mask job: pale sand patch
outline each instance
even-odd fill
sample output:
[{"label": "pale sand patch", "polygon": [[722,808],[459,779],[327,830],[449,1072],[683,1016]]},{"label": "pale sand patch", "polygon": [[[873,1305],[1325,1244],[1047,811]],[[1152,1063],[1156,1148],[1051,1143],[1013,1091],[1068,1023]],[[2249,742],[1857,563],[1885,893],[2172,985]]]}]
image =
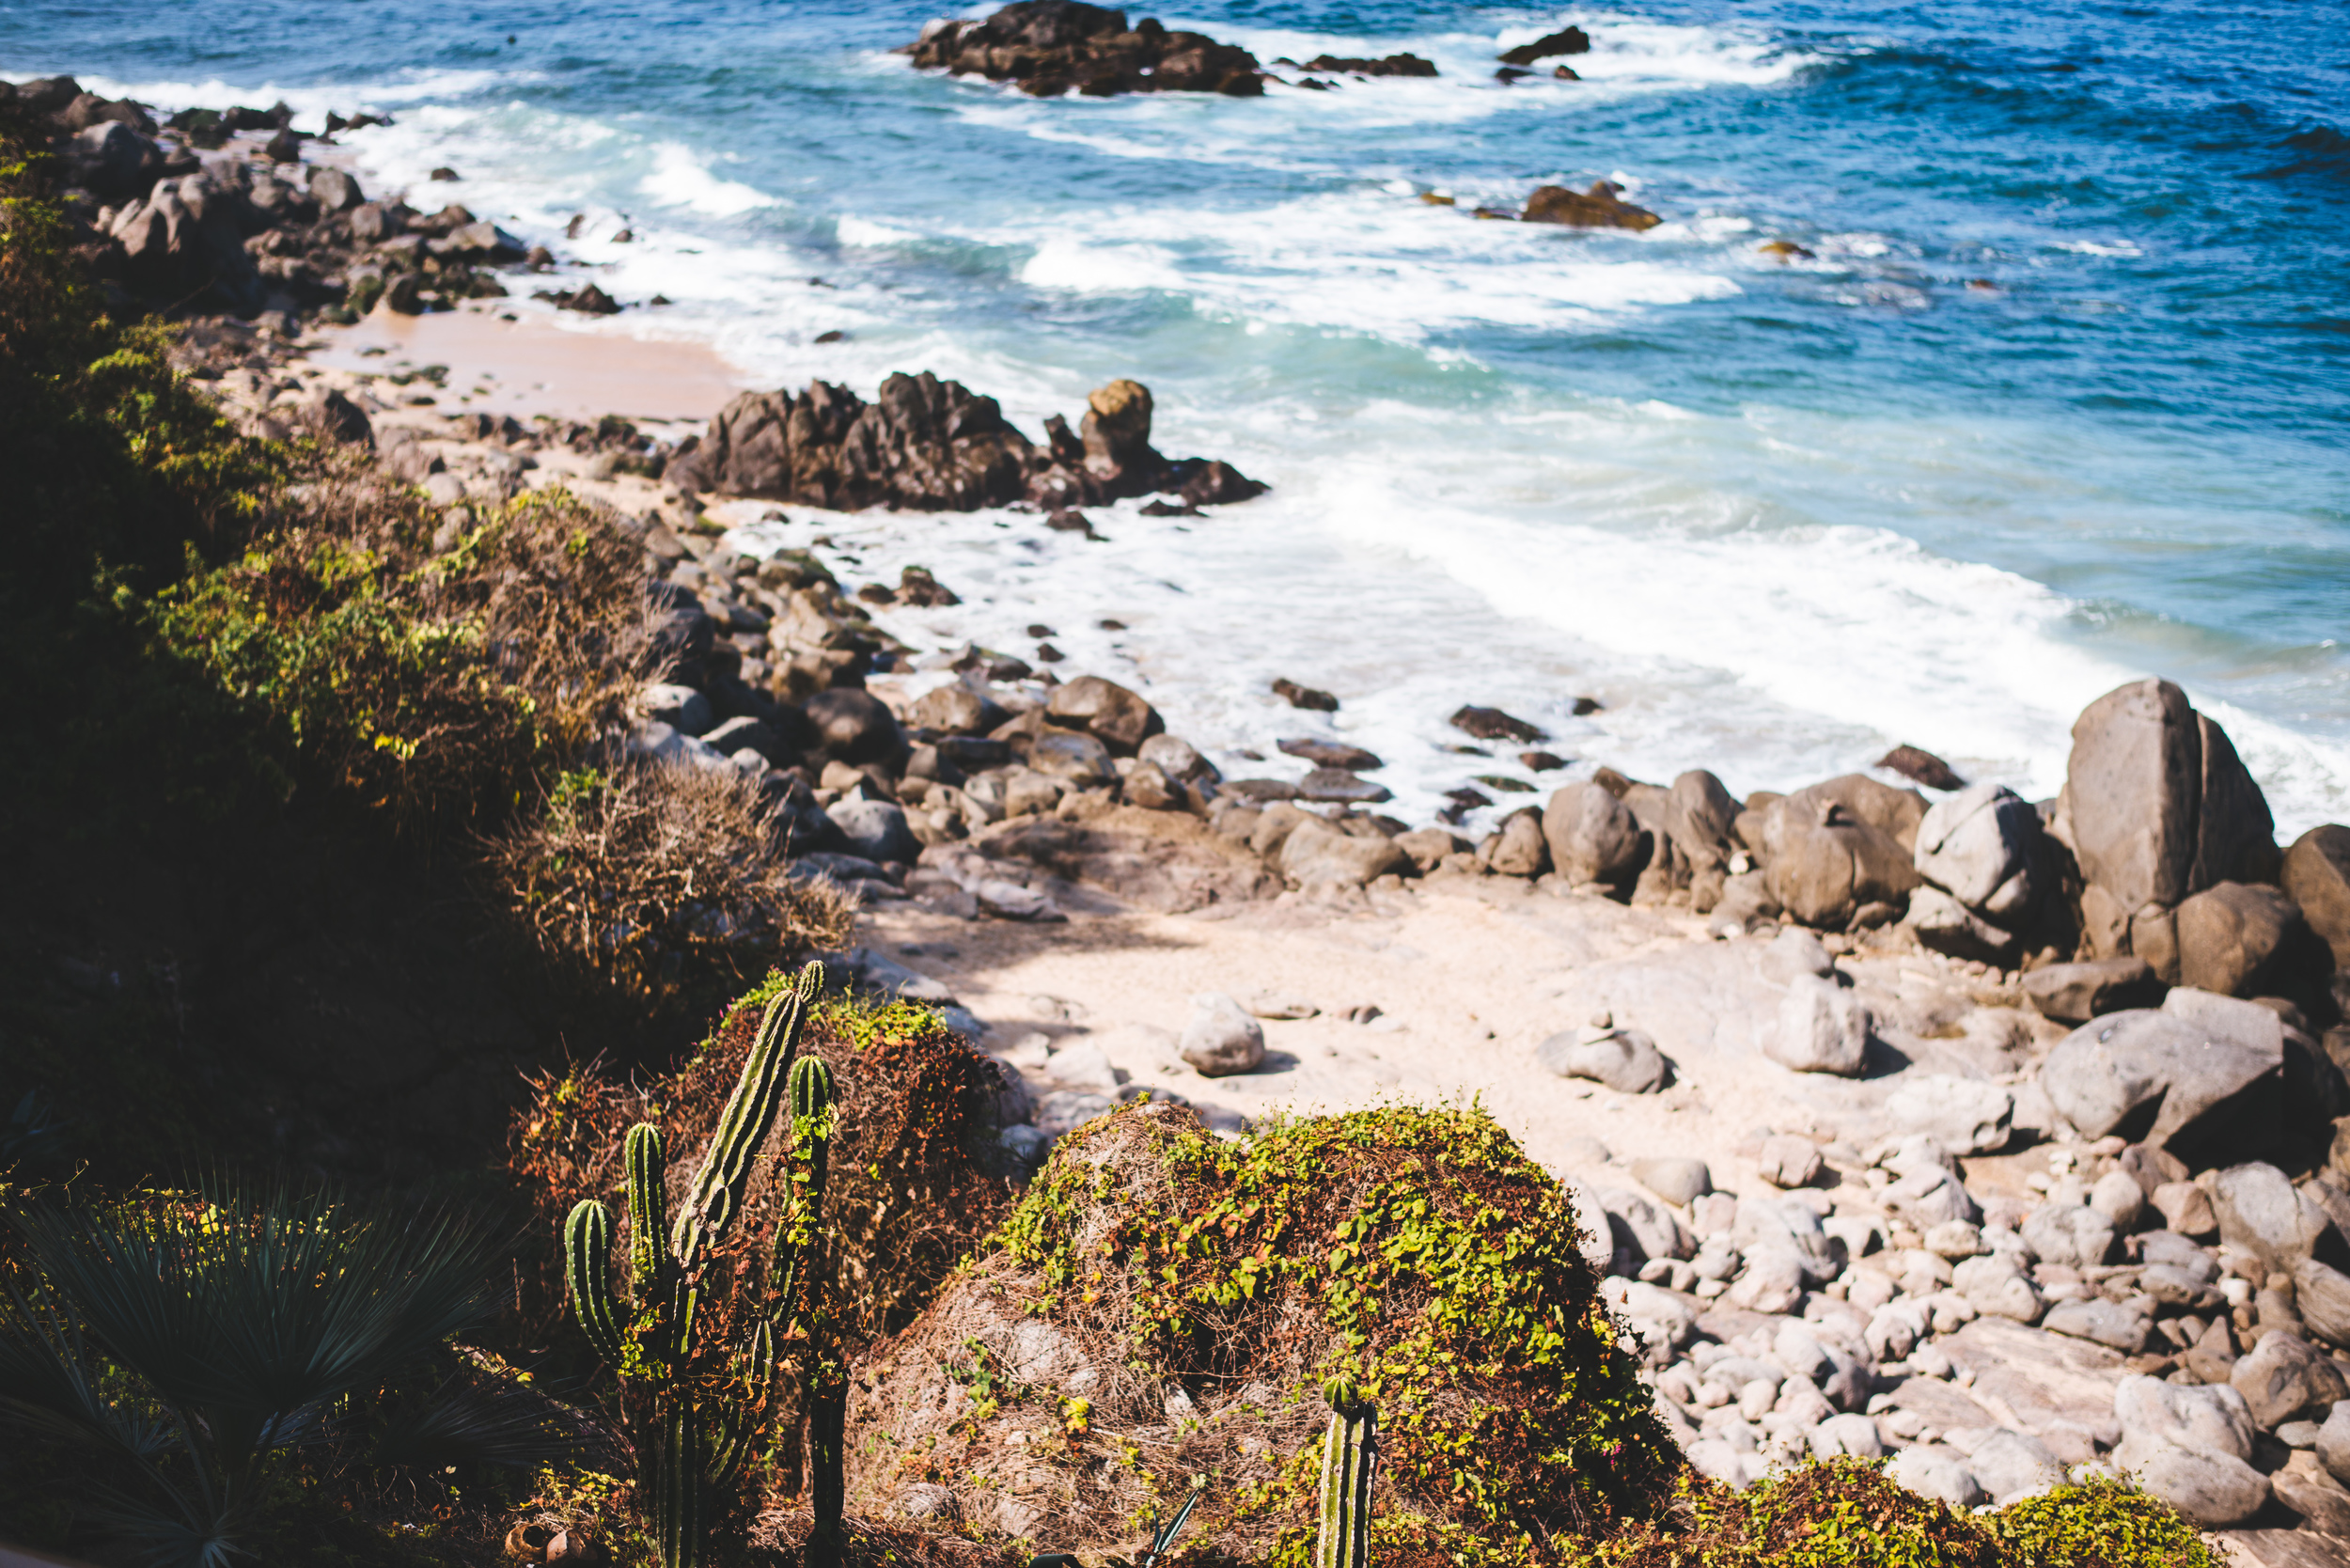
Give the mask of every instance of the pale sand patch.
[{"label": "pale sand patch", "polygon": [[[1749,1048],[1673,1050],[1676,1082],[1662,1093],[1635,1095],[1550,1074],[1533,1059],[1536,1044],[1588,1019],[1569,997],[1577,974],[1614,961],[1714,945],[1684,913],[1629,909],[1600,899],[1543,897],[1503,882],[1479,892],[1427,889],[1380,896],[1371,912],[1340,913],[1286,904],[1244,905],[1229,918],[1129,913],[1073,916],[1060,926],[953,918],[910,902],[876,905],[862,917],[859,939],[948,985],[990,1027],[986,1046],[1000,1053],[1032,1032],[1060,1043],[1096,1043],[1132,1080],[1246,1114],[1341,1111],[1389,1103],[1483,1104],[1541,1165],[1592,1188],[1637,1187],[1628,1164],[1650,1154],[1704,1158],[1718,1190],[1762,1193],[1752,1144],[1762,1128],[1829,1136],[1869,1126],[1896,1084],[1890,1079],[1854,1081],[1792,1073]],[[1269,1058],[1262,1072],[1211,1079],[1120,1030],[1136,1024],[1181,1031],[1192,994],[1210,990],[1246,1002],[1259,992],[1301,996],[1323,1011],[1307,1021],[1262,1021]],[[1846,961],[1883,985],[1899,980],[1874,961]],[[1365,1003],[1383,1011],[1371,1027],[1338,1016]],[[1586,1140],[1598,1139],[1615,1158],[1603,1161]],[[1032,1090],[1056,1087],[1031,1071]]]},{"label": "pale sand patch", "polygon": [[368,376],[384,375],[400,361],[449,368],[445,390],[415,385],[407,390],[434,395],[439,413],[482,412],[526,420],[539,414],[588,421],[609,413],[639,420],[706,420],[750,384],[706,343],[634,336],[604,322],[561,325],[531,313],[502,321],[501,302],[487,300],[454,310],[405,317],[379,308],[352,327],[324,326],[303,358],[321,368]]}]

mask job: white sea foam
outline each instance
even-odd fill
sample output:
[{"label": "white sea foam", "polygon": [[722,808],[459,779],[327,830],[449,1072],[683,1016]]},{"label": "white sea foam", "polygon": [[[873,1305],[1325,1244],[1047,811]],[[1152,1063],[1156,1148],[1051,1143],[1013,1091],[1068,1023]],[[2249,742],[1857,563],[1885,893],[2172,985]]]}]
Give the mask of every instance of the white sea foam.
[{"label": "white sea foam", "polygon": [[721,178],[713,172],[703,158],[678,143],[663,142],[653,149],[654,168],[637,183],[639,191],[648,198],[666,207],[681,208],[713,216],[732,216],[775,203],[775,198],[748,184]]}]

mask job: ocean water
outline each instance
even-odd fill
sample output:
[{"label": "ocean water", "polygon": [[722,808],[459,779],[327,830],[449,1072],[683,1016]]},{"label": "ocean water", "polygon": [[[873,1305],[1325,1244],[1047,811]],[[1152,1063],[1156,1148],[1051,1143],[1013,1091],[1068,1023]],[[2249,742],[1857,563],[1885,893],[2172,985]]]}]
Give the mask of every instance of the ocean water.
[{"label": "ocean water", "polygon": [[[929,564],[967,604],[886,617],[911,643],[1032,651],[1039,622],[1070,663],[1141,684],[1173,724],[1247,775],[1297,771],[1234,757],[1290,734],[1334,733],[1380,751],[1403,814],[1419,820],[1474,774],[1532,778],[1512,755],[1463,756],[1444,717],[1465,701],[1498,705],[1543,726],[1559,754],[1653,778],[1711,766],[1737,792],[1799,785],[1911,742],[2038,797],[2060,784],[2071,718],[2101,691],[2148,673],[2176,679],[2232,732],[2288,835],[2350,808],[2350,63],[2340,6],[2054,1],[2037,8],[1656,0],[1622,9],[1327,0],[1199,0],[1156,14],[1273,55],[1419,52],[1443,74],[1268,96],[1030,100],[1007,87],[916,72],[894,53],[936,9],[923,3],[580,2],[459,8],[407,0],[293,8],[266,0],[164,0],[140,8],[0,0],[0,75],[65,72],[168,107],[289,101],[312,129],[329,109],[391,111],[398,124],[345,138],[368,185],[465,205],[588,265],[618,298],[677,302],[571,329],[705,338],[761,387],[930,368],[995,395],[1028,431],[1115,375],[1153,388],[1162,450],[1230,458],[1275,492],[1198,521],[1099,511],[1103,543],[1048,532],[1034,515],[830,517],[792,508],[755,538],[834,541],[853,581]],[[1640,235],[1476,221],[1469,209],[1606,177],[1668,221]],[[1496,53],[1573,21],[1593,38],[1579,83],[1492,81]],[[1337,715],[1293,713],[1266,690],[1277,675],[1338,692]],[[1788,263],[1757,249],[1783,238],[1813,253]]]}]

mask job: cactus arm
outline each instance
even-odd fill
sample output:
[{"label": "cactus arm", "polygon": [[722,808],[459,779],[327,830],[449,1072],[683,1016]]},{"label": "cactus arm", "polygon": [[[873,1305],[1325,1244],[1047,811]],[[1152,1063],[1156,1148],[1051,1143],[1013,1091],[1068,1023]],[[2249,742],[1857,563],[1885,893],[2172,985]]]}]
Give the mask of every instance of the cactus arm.
[{"label": "cactus arm", "polygon": [[787,1325],[801,1316],[798,1305],[820,1231],[828,1168],[828,1151],[837,1120],[836,1084],[830,1069],[821,1058],[810,1056],[795,1062],[789,1080],[792,1120],[791,1166],[786,1213],[776,1228],[772,1281],[778,1315]]},{"label": "cactus arm", "polygon": [[610,1218],[603,1205],[593,1200],[584,1200],[572,1210],[564,1228],[566,1272],[573,1311],[598,1356],[617,1367],[623,1361],[618,1309],[610,1281]]},{"label": "cactus arm", "polygon": [[1333,1412],[1324,1449],[1320,1495],[1320,1524],[1314,1558],[1315,1568],[1366,1568],[1371,1507],[1371,1489],[1375,1461],[1375,1411],[1359,1401],[1355,1388],[1344,1378],[1334,1378],[1324,1385],[1324,1398]]},{"label": "cactus arm", "polygon": [[667,1262],[667,1239],[665,1142],[658,1127],[641,1122],[631,1129],[624,1143],[630,1218],[630,1270],[634,1295],[639,1301],[649,1300],[657,1287],[661,1271]]},{"label": "cactus arm", "polygon": [[720,1236],[740,1212],[755,1157],[772,1129],[783,1085],[823,969],[813,961],[770,1005],[735,1089],[728,1102],[676,1227],[672,1247],[680,1265],[691,1269],[704,1242]]}]

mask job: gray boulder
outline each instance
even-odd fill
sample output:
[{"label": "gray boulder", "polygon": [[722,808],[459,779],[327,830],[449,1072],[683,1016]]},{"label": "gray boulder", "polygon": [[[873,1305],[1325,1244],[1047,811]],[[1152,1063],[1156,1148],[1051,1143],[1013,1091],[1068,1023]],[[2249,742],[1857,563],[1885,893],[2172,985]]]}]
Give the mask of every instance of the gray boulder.
[{"label": "gray boulder", "polygon": [[1770,943],[1762,957],[1762,969],[1766,978],[1784,983],[1804,977],[1829,979],[1835,974],[1833,958],[1816,934],[1811,931],[1792,927],[1781,931]]},{"label": "gray boulder", "polygon": [[889,759],[905,749],[897,719],[885,703],[866,690],[835,687],[815,692],[805,700],[804,709],[821,747],[830,757],[855,766]]},{"label": "gray boulder", "polygon": [[2192,709],[2181,689],[2167,682],[2146,680],[2123,686],[2092,703],[2076,722],[2066,783],[2058,800],[2057,820],[2087,882],[2104,890],[2125,915],[2152,904],[2173,907],[2191,893],[2222,881],[2262,881],[2273,874],[2277,863],[2272,821],[2264,799],[2220,728]]},{"label": "gray boulder", "polygon": [[1885,1449],[1875,1421],[1864,1414],[1847,1413],[1831,1417],[1810,1431],[1807,1441],[1813,1456],[1822,1461],[1846,1456],[1872,1460],[1883,1458]]},{"label": "gray boulder", "polygon": [[321,165],[311,170],[308,182],[310,194],[323,213],[344,212],[360,205],[365,199],[358,181],[345,170]]},{"label": "gray boulder", "polygon": [[1621,1188],[1605,1190],[1598,1195],[1599,1204],[1622,1231],[1618,1243],[1628,1241],[1636,1253],[1631,1265],[1636,1273],[1639,1264],[1653,1259],[1686,1260],[1696,1253],[1696,1240],[1668,1208],[1640,1194]]},{"label": "gray boulder", "polygon": [[2211,1199],[2222,1244],[2256,1257],[2269,1269],[2290,1271],[2299,1261],[2310,1258],[2331,1225],[2326,1210],[2313,1199],[2296,1189],[2281,1170],[2264,1162],[2252,1162],[2208,1173],[2202,1184]]},{"label": "gray boulder", "polygon": [[2161,1002],[2166,987],[2142,958],[2128,956],[2045,965],[2022,976],[2021,987],[2029,1005],[2043,1016],[2076,1025],[2116,1011],[2156,1007]]},{"label": "gray boulder", "polygon": [[2014,1105],[2013,1095],[2004,1088],[1985,1080],[1930,1074],[1907,1079],[1886,1105],[1887,1115],[1893,1124],[1904,1131],[1926,1134],[1951,1152],[1963,1154],[1993,1152],[2004,1148],[2011,1137]]},{"label": "gray boulder", "polygon": [[1638,870],[1644,859],[1643,833],[1632,811],[1602,786],[1584,780],[1556,791],[1543,815],[1542,826],[1553,868],[1568,885],[1620,882]]},{"label": "gray boulder", "polygon": [[2001,1317],[2027,1324],[2038,1321],[2045,1305],[2038,1290],[2009,1257],[1995,1253],[1964,1259],[1953,1268],[1952,1286],[1981,1315]]},{"label": "gray boulder", "polygon": [[2036,881],[2041,856],[2042,823],[2036,808],[2004,787],[1982,782],[1930,806],[1919,824],[1913,862],[1921,877],[1975,914],[2001,925],[2014,927],[2029,915],[2037,896]]},{"label": "gray boulder", "polygon": [[1817,1146],[1810,1139],[1793,1135],[1775,1135],[1763,1140],[1758,1161],[1759,1172],[1765,1181],[1779,1188],[1790,1189],[1807,1186],[1820,1175],[1824,1163]]},{"label": "gray boulder", "polygon": [[1118,779],[1109,748],[1092,734],[1073,730],[1047,729],[1032,737],[1026,748],[1026,764],[1039,774],[1064,781],[1069,786],[1079,790],[1107,786]]},{"label": "gray boulder", "polygon": [[1594,1081],[1623,1093],[1653,1093],[1662,1088],[1668,1064],[1651,1038],[1638,1030],[1610,1029],[1604,1032],[1585,1030],[1568,1031],[1553,1036],[1537,1048],[1537,1059],[1558,1075]]},{"label": "gray boulder", "polygon": [[2088,1341],[2128,1354],[2137,1355],[2145,1349],[2152,1324],[2147,1317],[2121,1304],[2100,1297],[2084,1297],[2060,1302],[2048,1309],[2040,1325],[2050,1332]]},{"label": "gray boulder", "polygon": [[849,853],[871,861],[911,864],[919,859],[921,846],[909,826],[903,808],[893,802],[846,797],[834,803],[828,809],[829,817],[846,840]]},{"label": "gray boulder", "polygon": [[2143,1374],[2124,1375],[2116,1388],[2114,1413],[2123,1437],[2111,1457],[2118,1468],[2137,1478],[2147,1490],[2209,1529],[2242,1523],[2267,1502],[2268,1480],[2248,1463],[2257,1432],[2244,1397],[2230,1385],[2196,1387],[2170,1384]]},{"label": "gray boulder", "polygon": [[2006,965],[2013,962],[2020,945],[2016,936],[1965,906],[1955,897],[1929,885],[1911,891],[1904,923],[1920,946],[1953,958]]},{"label": "gray boulder", "polygon": [[[1892,791],[1861,776],[1850,776],[1804,790],[1772,803],[1763,813],[1764,857],[1770,894],[1788,915],[1807,926],[1842,930],[1861,908],[1872,903],[1900,904],[1919,883],[1909,847],[1924,805],[1915,792]],[[1886,796],[1898,797],[1916,808],[1912,812]]]},{"label": "gray boulder", "polygon": [[1223,994],[1197,994],[1191,998],[1194,1011],[1181,1035],[1178,1049],[1183,1060],[1205,1076],[1224,1076],[1251,1072],[1263,1062],[1265,1052],[1262,1028],[1239,1002]]},{"label": "gray boulder", "polygon": [[1389,839],[1355,837],[1334,828],[1321,819],[1308,815],[1292,828],[1279,846],[1278,866],[1284,877],[1303,887],[1359,887],[1383,875],[1412,873],[1416,869],[1408,854]]},{"label": "gray boulder", "polygon": [[1214,784],[1221,776],[1216,767],[1188,742],[1165,732],[1151,735],[1142,742],[1136,754],[1139,761],[1157,767],[1171,781],[1181,784]]},{"label": "gray boulder", "polygon": [[1703,1160],[1684,1157],[1657,1156],[1633,1159],[1630,1168],[1635,1178],[1668,1202],[1684,1208],[1713,1190],[1710,1168]]},{"label": "gray boulder", "polygon": [[1738,1199],[1731,1238],[1733,1248],[1750,1258],[1764,1251],[1782,1250],[1796,1259],[1804,1281],[1822,1285],[1841,1273],[1845,1263],[1845,1246],[1825,1233],[1818,1214],[1798,1200],[1743,1198]]},{"label": "gray boulder", "polygon": [[1922,1497],[1937,1499],[1958,1509],[1971,1509],[1986,1500],[1985,1491],[1968,1467],[1967,1457],[1941,1444],[1922,1444],[1900,1450],[1887,1465],[1885,1474],[1903,1487]]},{"label": "gray boulder", "polygon": [[2274,887],[2225,881],[2188,897],[2177,907],[2175,926],[2181,984],[2225,996],[2273,994],[2288,987],[2277,983],[2305,932],[2299,913],[2290,899]]},{"label": "gray boulder", "polygon": [[1054,688],[1044,712],[1052,724],[1089,733],[1120,756],[1133,756],[1147,738],[1165,729],[1161,717],[1139,694],[1099,676],[1082,676]]},{"label": "gray boulder", "polygon": [[1863,1071],[1872,1019],[1856,996],[1827,980],[1799,975],[1790,985],[1765,1043],[1765,1055],[1794,1071],[1856,1076]]},{"label": "gray boulder", "polygon": [[2243,1397],[2253,1422],[2267,1432],[2306,1413],[2324,1414],[2350,1394],[2342,1372],[2331,1358],[2300,1338],[2283,1330],[2271,1330],[2262,1336],[2257,1346],[2236,1362],[2230,1374],[2229,1385]]},{"label": "gray boulder", "polygon": [[2337,1481],[2350,1486],[2350,1400],[2335,1403],[2322,1426],[2315,1446],[2316,1454],[2323,1467]]},{"label": "gray boulder", "polygon": [[935,729],[950,736],[984,736],[1008,722],[1010,715],[994,700],[960,682],[950,682],[925,693],[908,708],[907,720],[917,728]]},{"label": "gray boulder", "polygon": [[2042,1084],[2056,1110],[2088,1137],[2104,1137],[2154,1110],[2143,1140],[2160,1146],[2282,1068],[2281,1035],[2272,1048],[2233,1035],[2221,1038],[2170,1011],[2137,1009],[2104,1015],[2075,1031],[2051,1051],[2042,1070]]},{"label": "gray boulder", "polygon": [[1922,1233],[1954,1222],[1980,1224],[1982,1212],[1957,1177],[1943,1168],[1928,1165],[1912,1170],[1884,1190],[1882,1200],[1887,1209],[1905,1223]]},{"label": "gray boulder", "polygon": [[2350,827],[2326,823],[2305,832],[2285,854],[2280,883],[2309,926],[2330,948],[2337,969],[2350,969]]},{"label": "gray boulder", "polygon": [[2035,1437],[2003,1427],[1982,1439],[1968,1457],[1968,1468],[1996,1503],[2005,1504],[2065,1482],[2064,1466],[2045,1444]]},{"label": "gray boulder", "polygon": [[1530,808],[1513,814],[1504,823],[1487,859],[1490,869],[1497,874],[1525,878],[1539,876],[1550,866],[1541,815]]},{"label": "gray boulder", "polygon": [[2077,1269],[2103,1265],[2111,1250],[2116,1232],[2109,1217],[2084,1205],[2045,1204],[2030,1213],[2021,1228],[2021,1236],[2035,1257],[2046,1262]]},{"label": "gray boulder", "polygon": [[2295,1309],[2310,1332],[2338,1348],[2350,1349],[2350,1276],[2311,1257],[2297,1260],[2293,1266]]}]

